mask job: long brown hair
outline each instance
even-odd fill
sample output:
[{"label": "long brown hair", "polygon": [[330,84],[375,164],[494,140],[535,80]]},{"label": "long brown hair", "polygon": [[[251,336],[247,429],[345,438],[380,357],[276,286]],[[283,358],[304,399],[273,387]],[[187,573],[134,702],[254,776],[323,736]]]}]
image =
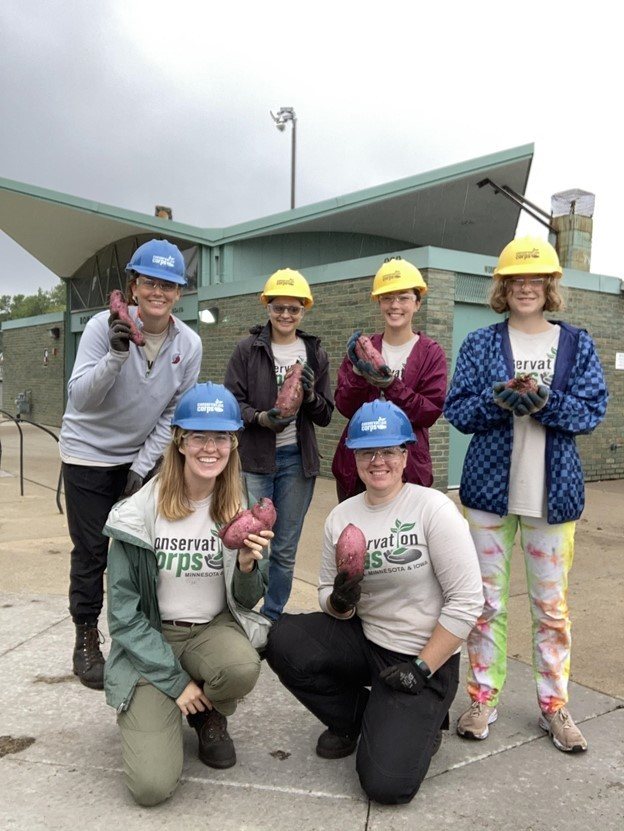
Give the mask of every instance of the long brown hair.
[{"label": "long brown hair", "polygon": [[[158,511],[166,520],[173,521],[182,519],[190,515],[193,511],[185,489],[184,476],[184,467],[185,457],[180,451],[180,446],[187,431],[175,426],[173,432],[172,439],[165,452],[162,466],[158,474],[159,490]],[[241,466],[238,451],[238,441],[235,434],[231,434],[231,448],[226,468],[216,477],[210,508],[210,516],[220,526],[233,518],[242,506]]]},{"label": "long brown hair", "polygon": [[[564,299],[559,290],[560,279],[549,275],[543,275],[545,279],[544,286],[544,293],[545,301],[543,310],[547,312],[559,311],[565,307]],[[510,311],[507,298],[508,298],[508,284],[506,279],[494,278],[489,300],[490,307],[496,312],[500,314]]]}]

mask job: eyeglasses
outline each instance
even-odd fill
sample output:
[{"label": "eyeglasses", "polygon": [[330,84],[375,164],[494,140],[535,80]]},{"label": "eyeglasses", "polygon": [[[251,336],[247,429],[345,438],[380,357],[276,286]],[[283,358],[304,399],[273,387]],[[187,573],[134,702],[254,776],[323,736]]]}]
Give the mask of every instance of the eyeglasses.
[{"label": "eyeglasses", "polygon": [[271,303],[267,305],[273,314],[280,315],[287,313],[292,316],[297,316],[303,312],[304,308],[303,306],[289,305],[284,305]]},{"label": "eyeglasses", "polygon": [[374,459],[378,456],[385,461],[397,461],[400,456],[405,453],[405,447],[395,446],[393,447],[362,449],[355,450],[355,455],[358,460],[367,463],[372,463]]},{"label": "eyeglasses", "polygon": [[386,305],[390,305],[396,300],[400,305],[406,305],[413,301],[416,301],[417,299],[415,294],[403,294],[399,295],[381,295],[379,298],[381,304]]},{"label": "eyeglasses", "polygon": [[166,281],[156,280],[147,277],[141,276],[137,280],[137,284],[151,291],[154,290],[159,290],[166,294],[171,294],[178,290],[179,286],[174,283]]},{"label": "eyeglasses", "polygon": [[224,449],[231,446],[232,436],[230,433],[222,432],[212,432],[206,431],[204,432],[198,432],[188,433],[184,435],[183,439],[185,443],[190,449],[195,450],[203,449],[211,441],[217,449]]},{"label": "eyeglasses", "polygon": [[540,277],[524,278],[521,277],[517,278],[506,278],[505,281],[506,288],[519,289],[525,286],[532,288],[537,288],[544,285],[546,278],[544,277]]}]

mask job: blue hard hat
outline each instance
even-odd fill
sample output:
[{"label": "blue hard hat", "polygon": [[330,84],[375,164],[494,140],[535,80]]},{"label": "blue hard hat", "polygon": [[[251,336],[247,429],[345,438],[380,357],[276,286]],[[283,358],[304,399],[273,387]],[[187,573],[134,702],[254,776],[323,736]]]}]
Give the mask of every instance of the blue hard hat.
[{"label": "blue hard hat", "polygon": [[417,440],[409,420],[403,411],[393,403],[382,399],[378,399],[362,405],[353,416],[348,427],[346,443],[347,447],[353,449],[392,446],[415,443]]},{"label": "blue hard hat", "polygon": [[185,392],[178,402],[170,426],[178,426],[187,430],[208,431],[237,431],[243,427],[239,405],[233,394],[222,385],[209,382],[199,383]]},{"label": "blue hard hat", "polygon": [[154,239],[145,243],[136,250],[126,267],[125,271],[134,271],[142,275],[153,277],[181,285],[186,285],[187,281],[185,273],[185,260],[177,246],[165,240]]}]

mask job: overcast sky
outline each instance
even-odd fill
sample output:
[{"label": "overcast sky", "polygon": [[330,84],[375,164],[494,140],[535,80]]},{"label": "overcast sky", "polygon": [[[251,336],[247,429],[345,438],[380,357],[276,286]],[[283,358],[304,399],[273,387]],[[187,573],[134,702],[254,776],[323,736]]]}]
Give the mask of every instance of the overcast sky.
[{"label": "overcast sky", "polygon": [[[176,220],[200,226],[224,226],[289,208],[290,128],[279,134],[269,117],[269,109],[293,105],[298,117],[297,205],[310,203],[534,141],[536,145],[527,196],[548,211],[554,192],[577,187],[596,193],[592,272],[622,275],[619,217],[624,183],[621,171],[621,26],[605,2],[458,2],[432,3],[429,10],[414,2],[246,2],[215,4],[190,0],[1,0],[1,83],[0,176],[150,214],[156,202],[172,206]],[[4,234],[0,236],[0,293],[28,293],[55,285],[57,278]],[[545,235],[545,230],[532,219],[523,220],[518,232]]]}]

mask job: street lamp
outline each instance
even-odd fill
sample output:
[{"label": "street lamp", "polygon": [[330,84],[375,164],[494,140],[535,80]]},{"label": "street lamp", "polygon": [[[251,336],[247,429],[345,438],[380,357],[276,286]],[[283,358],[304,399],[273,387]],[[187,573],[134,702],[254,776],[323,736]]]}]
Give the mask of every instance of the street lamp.
[{"label": "street lamp", "polygon": [[296,127],[297,121],[296,114],[293,107],[281,107],[276,114],[270,111],[271,116],[275,123],[276,127],[280,132],[284,131],[287,123],[290,122],[292,126],[291,157],[291,209],[295,208],[295,181],[296,159]]}]

